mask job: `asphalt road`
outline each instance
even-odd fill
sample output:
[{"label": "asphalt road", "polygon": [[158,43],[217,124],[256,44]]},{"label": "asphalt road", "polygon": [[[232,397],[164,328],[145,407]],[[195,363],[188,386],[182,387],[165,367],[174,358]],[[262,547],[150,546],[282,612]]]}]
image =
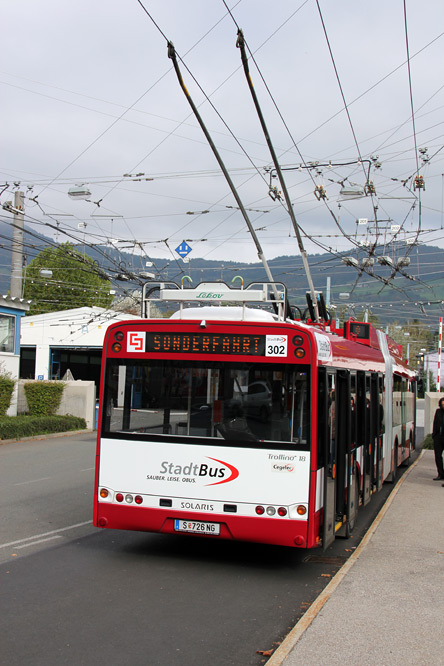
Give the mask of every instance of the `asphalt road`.
[{"label": "asphalt road", "polygon": [[0,567],[0,613],[2,628],[0,636],[0,664],[11,666],[95,665],[164,666],[258,666],[268,659],[258,652],[275,648],[357,545],[393,487],[387,484],[360,513],[352,540],[337,539],[327,553],[178,536],[98,530],[91,525],[95,436],[88,434],[0,446],[0,518],[1,522]]}]

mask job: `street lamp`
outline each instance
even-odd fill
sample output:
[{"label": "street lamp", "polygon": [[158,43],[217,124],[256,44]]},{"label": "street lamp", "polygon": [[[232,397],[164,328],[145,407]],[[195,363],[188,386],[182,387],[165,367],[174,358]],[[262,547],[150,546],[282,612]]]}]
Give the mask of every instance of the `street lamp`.
[{"label": "street lamp", "polygon": [[91,192],[87,186],[83,184],[77,184],[74,186],[70,187],[68,191],[68,195],[71,199],[78,200],[87,200],[91,196]]}]

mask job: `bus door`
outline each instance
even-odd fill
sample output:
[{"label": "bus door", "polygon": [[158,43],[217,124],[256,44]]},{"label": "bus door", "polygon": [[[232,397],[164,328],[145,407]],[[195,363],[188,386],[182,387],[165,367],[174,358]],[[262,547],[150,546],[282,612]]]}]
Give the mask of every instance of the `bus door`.
[{"label": "bus door", "polygon": [[407,382],[404,378],[401,382],[400,409],[401,407],[401,461],[404,460],[405,455],[406,441],[406,398]]},{"label": "bus door", "polygon": [[336,372],[327,372],[322,367],[319,371],[318,414],[318,444],[320,456],[320,461],[324,471],[323,498],[323,519],[322,542],[325,551],[335,538],[336,508],[336,448],[335,444],[336,426],[336,404],[335,400]]},{"label": "bus door", "polygon": [[371,489],[372,493],[376,488],[378,484],[378,479],[377,481],[379,467],[378,462],[378,457],[380,457],[379,446],[379,387],[378,376],[376,373],[372,373],[370,377],[370,406],[369,443],[369,461],[370,469]]},{"label": "bus door", "polygon": [[349,451],[351,438],[350,399],[350,373],[345,370],[338,370],[335,394],[336,412],[336,436],[335,440],[336,456],[336,517],[347,517],[346,487],[347,489],[347,456]]},{"label": "bus door", "polygon": [[370,431],[371,415],[370,417],[371,405],[370,376],[362,371],[358,371],[357,376],[357,412],[358,434],[358,445],[362,453],[360,455],[361,472],[363,479],[363,506],[369,502],[371,497],[372,481],[371,446],[371,435]]},{"label": "bus door", "polygon": [[349,538],[353,530],[359,505],[359,492],[358,477],[356,473],[356,454],[355,447],[356,425],[355,421],[356,417],[355,407],[356,393],[356,375],[351,376],[349,371],[341,370],[337,372],[336,392],[336,476],[336,536]]},{"label": "bus door", "polygon": [[376,375],[376,385],[374,390],[375,394],[375,421],[376,435],[375,439],[376,453],[376,477],[375,482],[377,491],[381,490],[383,483],[383,445],[384,423],[384,377]]},{"label": "bus door", "polygon": [[357,421],[356,403],[357,397],[357,382],[356,373],[350,373],[349,380],[349,401],[350,405],[349,418],[350,426],[348,432],[349,436],[347,440],[348,444],[346,461],[347,467],[346,474],[348,474],[347,487],[347,515],[345,536],[349,538],[353,530],[359,507],[359,498],[360,494],[359,481],[359,477],[357,472],[356,455]]}]

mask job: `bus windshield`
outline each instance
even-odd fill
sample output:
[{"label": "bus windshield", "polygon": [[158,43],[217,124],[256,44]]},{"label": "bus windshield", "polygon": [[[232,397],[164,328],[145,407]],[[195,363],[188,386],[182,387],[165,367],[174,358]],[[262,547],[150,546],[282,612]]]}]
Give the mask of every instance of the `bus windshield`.
[{"label": "bus windshield", "polygon": [[223,443],[226,439],[239,446],[258,446],[262,442],[286,442],[297,448],[307,448],[309,440],[309,367],[278,364],[261,365],[248,363],[199,362],[162,360],[134,361],[128,360],[108,360],[104,384],[103,436],[121,433],[150,436],[168,436],[185,441],[189,438],[211,438]]}]

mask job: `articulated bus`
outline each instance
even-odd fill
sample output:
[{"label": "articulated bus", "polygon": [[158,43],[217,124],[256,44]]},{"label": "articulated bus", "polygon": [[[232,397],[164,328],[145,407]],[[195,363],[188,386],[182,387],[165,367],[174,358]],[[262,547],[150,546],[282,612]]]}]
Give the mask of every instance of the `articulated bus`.
[{"label": "articulated bus", "polygon": [[[95,484],[94,523],[97,527],[192,535],[215,539],[230,539],[303,548],[328,547],[337,536],[350,536],[359,507],[368,503],[385,481],[394,481],[399,464],[407,464],[415,444],[415,373],[402,361],[402,350],[383,332],[366,323],[348,319],[343,327],[288,318],[286,287],[280,283],[257,283],[237,289],[222,283],[202,283],[196,288],[162,282],[144,293],[144,317],[114,324],[107,329],[103,353]],[[158,311],[175,300],[180,307],[171,317],[149,316],[154,302]]]}]

